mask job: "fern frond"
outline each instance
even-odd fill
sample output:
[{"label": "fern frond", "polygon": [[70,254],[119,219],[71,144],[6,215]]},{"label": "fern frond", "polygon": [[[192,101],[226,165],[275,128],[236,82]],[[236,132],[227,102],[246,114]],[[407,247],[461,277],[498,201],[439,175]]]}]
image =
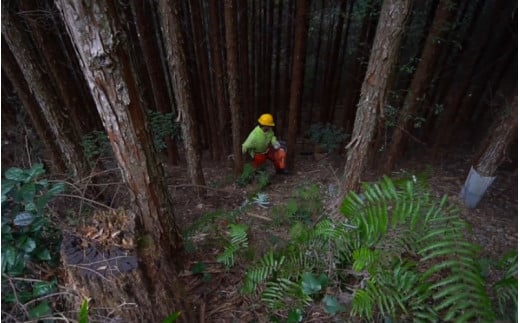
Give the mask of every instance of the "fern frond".
[{"label": "fern frond", "polygon": [[293,301],[301,302],[303,306],[304,305],[309,305],[312,300],[309,296],[302,293],[300,285],[297,283],[285,278],[278,278],[274,281],[271,281],[266,283],[266,288],[262,294],[261,300],[270,307],[276,309],[283,308],[287,299],[293,299]]},{"label": "fern frond", "polygon": [[240,249],[248,247],[247,226],[242,224],[229,224],[230,231],[229,234],[230,240],[223,253],[217,257],[217,261],[224,264],[228,269],[234,265],[235,261],[235,253]]},{"label": "fern frond", "polygon": [[268,279],[276,272],[280,269],[286,259],[284,255],[279,258],[274,256],[272,248],[260,261],[259,265],[247,271],[242,290],[245,293],[249,294],[256,290],[258,284],[265,282]]}]

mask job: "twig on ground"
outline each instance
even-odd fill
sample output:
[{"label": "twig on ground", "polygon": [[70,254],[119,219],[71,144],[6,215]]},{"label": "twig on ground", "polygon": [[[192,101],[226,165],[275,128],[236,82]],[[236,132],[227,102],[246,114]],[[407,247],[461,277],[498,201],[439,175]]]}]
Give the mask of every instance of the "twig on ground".
[{"label": "twig on ground", "polygon": [[105,204],[87,198],[83,196],[80,196],[68,194],[58,194],[57,196],[65,197],[69,197],[79,199],[85,200],[86,202],[99,206],[103,207],[110,210],[115,210],[115,209]]}]

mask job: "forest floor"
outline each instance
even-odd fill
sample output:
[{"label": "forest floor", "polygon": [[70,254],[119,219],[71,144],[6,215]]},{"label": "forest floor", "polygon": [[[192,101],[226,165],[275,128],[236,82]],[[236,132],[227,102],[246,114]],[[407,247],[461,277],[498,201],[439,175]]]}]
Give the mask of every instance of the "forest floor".
[{"label": "forest floor", "polygon": [[[264,206],[250,205],[244,212],[235,213],[258,189],[258,183],[254,182],[241,187],[233,179],[232,162],[220,164],[209,162],[202,163],[209,192],[202,198],[197,197],[190,186],[183,166],[169,168],[169,184],[173,194],[177,221],[184,232],[192,230],[191,242],[187,246],[189,261],[184,276],[201,321],[210,322],[267,322],[273,319],[257,298],[241,295],[240,290],[250,260],[257,259],[281,238],[287,237],[291,224],[284,220],[280,210],[301,186],[315,184],[321,192],[323,209],[322,217],[337,212],[337,198],[334,193],[338,190],[339,178],[344,166],[344,158],[336,155],[324,155],[317,159],[311,155],[299,155],[290,175],[275,175],[271,165],[267,167],[271,183],[260,191],[267,194],[269,204]],[[433,173],[428,182],[433,195],[437,197],[447,195],[450,201],[457,206],[461,215],[470,225],[469,238],[482,247],[481,258],[496,262],[508,251],[517,249],[518,217],[518,189],[517,170],[500,169],[494,182],[475,209],[466,209],[458,197],[472,163],[463,152],[431,165]],[[247,224],[249,244],[254,250],[247,260],[240,259],[228,270],[215,259],[223,252],[230,218],[225,215],[234,214],[233,222]],[[319,304],[314,304],[304,314],[304,322],[331,322],[332,318],[321,310]],[[400,172],[393,175],[405,172],[409,174],[423,170],[428,159],[424,157],[409,161],[399,166]],[[368,170],[361,180],[371,182],[378,178]],[[488,272],[487,280],[495,280],[497,273]],[[335,317],[336,321],[343,322],[341,318]],[[313,217],[312,221],[320,220]]]}]

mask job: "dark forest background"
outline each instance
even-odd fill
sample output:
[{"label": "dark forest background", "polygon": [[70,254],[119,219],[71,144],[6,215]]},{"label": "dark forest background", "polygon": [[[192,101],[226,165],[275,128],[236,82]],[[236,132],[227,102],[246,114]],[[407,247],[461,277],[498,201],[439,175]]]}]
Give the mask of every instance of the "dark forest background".
[{"label": "dark forest background", "polygon": [[[287,142],[289,170],[296,170],[299,155],[320,152],[337,154],[343,161],[342,196],[359,189],[364,170],[390,175],[402,163],[418,155],[432,163],[442,162],[448,155],[463,152],[482,176],[493,176],[498,168],[517,169],[517,106],[518,66],[517,1],[508,0],[382,0],[294,0],[260,1],[236,0],[215,1],[77,0],[2,0],[1,99],[2,173],[11,168],[29,169],[42,162],[48,177],[77,185],[88,183],[81,193],[93,203],[104,203],[111,195],[100,189],[105,181],[124,180],[130,204],[135,211],[135,233],[151,244],[137,252],[141,271],[136,275],[149,293],[135,301],[156,311],[142,311],[140,318],[162,319],[172,308],[160,299],[169,298],[180,308],[187,305],[177,292],[163,289],[183,266],[179,256],[184,251],[164,173],[171,167],[183,167],[194,195],[204,196],[208,189],[203,165],[233,164],[233,175],[239,177],[248,161],[239,148],[262,113],[273,113],[278,138]],[[128,294],[141,290],[138,283]],[[10,180],[21,179],[10,173]],[[20,182],[34,180],[25,176]]]}]

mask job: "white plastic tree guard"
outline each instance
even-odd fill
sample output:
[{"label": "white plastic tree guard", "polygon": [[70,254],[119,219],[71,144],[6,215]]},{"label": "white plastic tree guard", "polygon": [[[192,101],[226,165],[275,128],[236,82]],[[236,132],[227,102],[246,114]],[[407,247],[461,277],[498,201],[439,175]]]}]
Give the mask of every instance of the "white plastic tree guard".
[{"label": "white plastic tree guard", "polygon": [[489,177],[481,176],[472,166],[465,183],[459,195],[462,200],[467,208],[475,208],[482,198],[484,194],[489,187],[495,179],[495,177]]}]

